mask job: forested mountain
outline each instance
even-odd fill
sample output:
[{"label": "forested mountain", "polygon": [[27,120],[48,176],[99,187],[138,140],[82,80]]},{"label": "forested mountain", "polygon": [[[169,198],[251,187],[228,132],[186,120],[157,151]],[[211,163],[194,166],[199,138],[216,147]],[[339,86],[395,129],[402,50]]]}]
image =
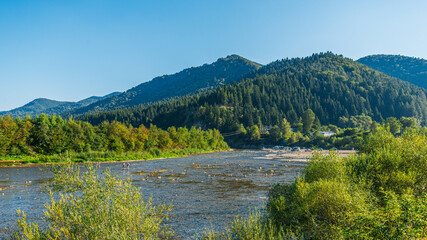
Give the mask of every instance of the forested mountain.
[{"label": "forested mountain", "polygon": [[123,93],[123,94],[102,100],[88,106],[68,112],[66,115],[74,115],[89,112],[93,112],[127,108],[143,104],[197,93],[204,92],[222,85],[232,83],[240,79],[247,74],[260,68],[261,65],[236,55],[232,55],[225,58],[221,58],[211,64],[205,64],[201,66],[189,68],[175,74],[157,77],[150,81],[141,84]]},{"label": "forested mountain", "polygon": [[0,116],[5,115],[9,115],[13,117],[18,117],[22,118],[28,115],[32,116],[36,116],[42,113],[49,114],[47,115],[57,114],[57,115],[70,110],[81,107],[86,106],[102,99],[106,98],[120,94],[120,92],[115,92],[102,97],[96,96],[90,97],[77,102],[72,102],[60,101],[52,100],[44,98],[38,98],[23,106],[9,111],[4,111],[0,112]]},{"label": "forested mountain", "polygon": [[364,64],[374,69],[385,73],[391,76],[396,77],[409,82],[420,87],[427,88],[427,60],[419,58],[409,57],[398,55],[370,55],[357,60],[357,62]]},{"label": "forested mountain", "polygon": [[377,71],[355,61],[330,53],[321,53],[304,58],[286,59],[273,62],[246,76],[244,80],[217,88],[209,92],[142,107],[83,115],[78,118],[98,125],[105,120],[115,120],[137,126],[141,124],[147,125],[152,123],[163,128],[170,126],[200,126],[204,128],[215,128],[223,132],[231,132],[255,125],[273,126],[281,124],[285,117],[293,126],[300,122],[303,112],[311,108],[320,124],[339,124],[339,118],[365,114],[380,122],[389,117],[416,117],[425,125],[427,116],[426,101],[427,90]]}]

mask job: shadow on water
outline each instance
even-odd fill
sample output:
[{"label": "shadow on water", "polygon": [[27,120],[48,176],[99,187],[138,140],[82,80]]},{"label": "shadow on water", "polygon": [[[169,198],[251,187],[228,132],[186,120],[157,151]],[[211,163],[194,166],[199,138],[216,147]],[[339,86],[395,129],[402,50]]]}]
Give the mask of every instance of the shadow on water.
[{"label": "shadow on water", "polygon": [[[169,204],[173,202],[174,207],[173,214],[167,222],[177,232],[176,237],[180,239],[186,239],[211,227],[217,230],[221,230],[231,222],[235,215],[247,216],[249,208],[262,207],[266,200],[266,194],[271,185],[278,182],[291,183],[306,164],[289,161],[283,162],[262,157],[267,153],[260,151],[250,151],[246,150],[198,155],[182,158],[165,159],[149,161],[132,162],[129,169],[122,169],[122,163],[102,163],[99,169],[104,170],[110,168],[113,173],[124,178],[130,177],[134,184],[141,189],[144,199],[153,196],[153,204]],[[48,201],[48,196],[39,190],[51,177],[50,173],[35,167],[0,168],[0,239],[4,237],[5,229],[16,225],[16,209],[20,208],[27,213],[30,220],[40,221],[39,217],[43,215],[43,203]]]}]

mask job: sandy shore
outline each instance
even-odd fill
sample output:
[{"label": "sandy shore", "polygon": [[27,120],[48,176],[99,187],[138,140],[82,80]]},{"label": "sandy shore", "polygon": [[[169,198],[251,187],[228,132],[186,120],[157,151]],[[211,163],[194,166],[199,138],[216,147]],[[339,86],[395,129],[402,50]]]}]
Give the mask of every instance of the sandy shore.
[{"label": "sandy shore", "polygon": [[[312,156],[314,152],[314,151],[307,152],[305,151],[294,152],[290,151],[280,151],[280,152],[272,150],[265,150],[267,154],[263,157],[257,157],[255,158],[270,159],[284,161],[298,161],[305,162],[309,161]],[[356,154],[358,152],[355,150],[337,150],[338,155],[342,157],[346,157],[350,155]],[[319,151],[324,155],[329,155],[329,150],[322,150],[324,151]]]}]

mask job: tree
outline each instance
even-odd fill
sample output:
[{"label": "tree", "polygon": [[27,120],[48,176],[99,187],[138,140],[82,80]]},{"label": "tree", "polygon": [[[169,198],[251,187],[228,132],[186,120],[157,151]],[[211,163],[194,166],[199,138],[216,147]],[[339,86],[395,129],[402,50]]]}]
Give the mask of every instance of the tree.
[{"label": "tree", "polygon": [[239,124],[238,128],[239,134],[243,135],[243,136],[247,134],[247,132],[243,124]]},{"label": "tree", "polygon": [[308,109],[303,113],[302,117],[303,129],[304,134],[309,134],[312,127],[315,119],[316,117],[314,113],[311,109]]},{"label": "tree", "polygon": [[282,135],[280,136],[286,140],[288,140],[291,136],[292,132],[290,123],[288,122],[286,118],[283,118],[282,122],[280,126],[280,130]]},{"label": "tree", "polygon": [[390,131],[392,134],[396,134],[401,132],[401,128],[402,126],[401,122],[400,122],[394,117],[389,117],[386,119],[386,123],[390,129]]},{"label": "tree", "polygon": [[49,134],[50,130],[50,122],[48,116],[44,114],[39,115],[41,116],[36,117],[33,121],[33,127],[31,130],[30,136],[31,140],[31,145],[34,146],[34,150],[38,153],[44,154],[48,154],[52,152],[52,149],[48,148],[51,144],[51,135]]},{"label": "tree", "polygon": [[31,119],[28,118],[24,120],[17,118],[15,120],[18,126],[18,130],[16,134],[14,146],[13,145],[10,154],[31,154],[32,152],[31,148],[29,147],[30,145],[30,132],[33,126]]},{"label": "tree", "polygon": [[19,128],[10,116],[5,116],[7,117],[2,117],[0,120],[0,156],[4,156],[7,155],[11,146],[14,142],[15,138],[15,134]]},{"label": "tree", "polygon": [[139,125],[141,126],[137,128],[133,128],[131,134],[131,139],[132,137],[134,144],[135,142],[135,150],[137,151],[141,151],[145,149],[145,145],[149,137],[150,133],[149,130],[143,125]]},{"label": "tree", "polygon": [[118,152],[122,152],[125,150],[132,150],[134,146],[134,145],[135,144],[130,141],[130,133],[129,128],[128,128],[123,124],[119,122],[115,121],[113,121],[110,125],[108,131],[108,145],[110,150]]},{"label": "tree", "polygon": [[250,126],[249,132],[249,136],[250,140],[255,141],[259,140],[260,138],[260,132],[258,126],[254,125],[251,128]]},{"label": "tree", "polygon": [[401,124],[403,129],[406,130],[408,128],[415,128],[419,127],[419,123],[417,119],[412,117],[401,117],[403,118],[399,118],[401,119],[399,120]]},{"label": "tree", "polygon": [[82,152],[84,151],[86,142],[83,129],[82,128],[78,121],[75,121],[71,119],[69,119],[66,123],[64,127],[64,132],[66,136],[67,146],[67,150],[71,150],[77,152]]},{"label": "tree", "polygon": [[269,136],[272,142],[273,141],[275,143],[279,142],[282,138],[282,136],[280,128],[276,125],[269,131]]}]

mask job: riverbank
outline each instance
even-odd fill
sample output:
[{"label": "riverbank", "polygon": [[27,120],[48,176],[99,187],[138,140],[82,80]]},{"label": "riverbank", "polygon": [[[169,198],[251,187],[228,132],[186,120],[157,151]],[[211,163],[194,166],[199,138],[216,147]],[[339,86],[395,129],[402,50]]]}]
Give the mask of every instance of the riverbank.
[{"label": "riverbank", "polygon": [[[310,160],[315,152],[318,152],[325,156],[329,155],[332,152],[328,150],[316,151],[286,151],[280,150],[282,151],[272,150],[269,149],[264,151],[268,152],[265,156],[257,158],[268,159],[283,161],[291,161],[306,162]],[[358,151],[354,150],[336,150],[333,152],[336,152],[339,156],[343,157],[347,157],[351,155],[357,154]]]},{"label": "riverbank", "polygon": [[108,152],[96,152],[67,154],[53,155],[20,156],[13,157],[11,156],[0,158],[0,167],[18,167],[27,166],[48,165],[68,162],[83,163],[89,162],[96,163],[103,163],[132,162],[165,159],[185,157],[216,152],[231,151],[233,150],[211,150],[189,149],[174,149],[176,150],[140,152],[127,152],[120,154]]},{"label": "riverbank", "polygon": [[[152,199],[154,205],[169,204],[172,200],[174,206],[172,215],[166,223],[176,232],[175,239],[193,239],[197,233],[201,234],[207,229],[213,227],[220,231],[229,225],[236,215],[247,217],[249,207],[263,207],[267,199],[267,191],[275,182],[292,183],[306,164],[253,158],[263,156],[268,152],[247,150],[237,150],[235,151],[225,151],[206,154],[196,154],[183,158],[156,159],[155,161],[131,161],[129,170],[122,168],[122,162],[102,162],[99,167],[101,171],[110,169],[112,174],[125,179],[130,177],[134,185],[139,188],[145,200]],[[44,165],[40,167],[33,164],[23,167],[0,168],[0,196],[0,225],[0,239],[7,239],[7,228],[12,229],[16,226],[16,209],[18,208],[27,213],[27,219],[34,221],[39,221],[39,227],[44,222],[38,219],[43,215],[45,202],[50,202],[49,195],[40,191],[40,187],[47,183],[52,177],[51,173],[45,169]]]}]

